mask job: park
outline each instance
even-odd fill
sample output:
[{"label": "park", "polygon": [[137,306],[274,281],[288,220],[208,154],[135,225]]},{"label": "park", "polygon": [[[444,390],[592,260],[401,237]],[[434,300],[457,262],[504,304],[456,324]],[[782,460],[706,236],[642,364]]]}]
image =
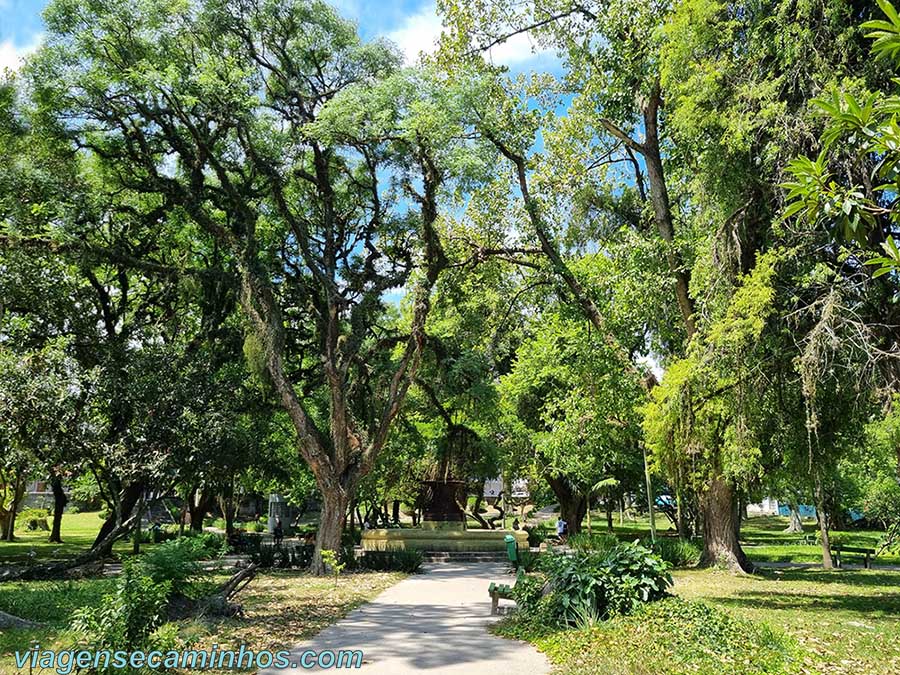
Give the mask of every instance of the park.
[{"label": "park", "polygon": [[0,485],[0,674],[280,672],[348,668],[374,674],[733,675],[900,675],[900,13],[891,1],[723,0],[400,0],[380,3],[310,0],[0,0]]}]

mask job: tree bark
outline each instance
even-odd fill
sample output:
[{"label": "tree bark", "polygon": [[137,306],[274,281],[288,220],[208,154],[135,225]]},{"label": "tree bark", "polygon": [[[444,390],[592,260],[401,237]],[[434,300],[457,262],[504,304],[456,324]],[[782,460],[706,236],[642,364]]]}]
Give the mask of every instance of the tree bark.
[{"label": "tree bark", "polygon": [[606,511],[607,529],[610,533],[614,531],[613,514],[613,502],[611,498],[606,498]]},{"label": "tree bark", "polygon": [[188,501],[187,506],[190,517],[190,529],[195,532],[199,532],[203,530],[203,523],[214,502],[214,498],[206,488],[191,491]]},{"label": "tree bark", "polygon": [[804,533],[803,526],[798,507],[794,502],[789,505],[789,524],[785,531],[786,533],[797,534]]},{"label": "tree bark", "polygon": [[717,476],[710,481],[701,499],[701,509],[703,517],[704,547],[701,564],[705,566],[722,565],[733,571],[752,572],[753,566],[744,553],[736,536],[735,517],[735,492],[733,486],[723,477]]},{"label": "tree bark", "polygon": [[18,508],[24,495],[24,491],[25,485],[22,476],[23,471],[22,467],[17,467],[15,477],[12,500],[2,536],[3,540],[10,542],[14,541],[14,536],[15,526]]},{"label": "tree bark", "polygon": [[60,477],[55,473],[51,476],[50,483],[54,498],[54,510],[51,531],[48,542],[62,543],[61,536],[61,521],[64,510],[68,502],[68,498],[64,491],[62,481]]},{"label": "tree bark", "polygon": [[830,541],[827,519],[826,497],[819,470],[816,466],[813,470],[815,487],[815,492],[817,516],[819,526],[824,570],[830,570],[834,568],[834,562],[831,554]]},{"label": "tree bark", "polygon": [[560,505],[561,517],[568,525],[569,535],[581,532],[581,524],[586,514],[587,502],[585,496],[572,489],[565,477],[547,477],[547,481],[554,493]]},{"label": "tree bark", "polygon": [[143,486],[140,482],[128,484],[123,491],[119,499],[118,507],[112,506],[112,511],[102,525],[94,542],[91,549],[97,548],[116,528],[119,523],[123,523],[131,518],[131,515],[143,490]]},{"label": "tree bark", "polygon": [[350,499],[344,489],[338,486],[332,488],[322,489],[322,502],[319,525],[317,533],[313,558],[310,569],[313,574],[320,575],[325,573],[325,567],[320,553],[324,550],[331,550],[338,554],[341,548],[342,525],[345,513],[349,505]]}]

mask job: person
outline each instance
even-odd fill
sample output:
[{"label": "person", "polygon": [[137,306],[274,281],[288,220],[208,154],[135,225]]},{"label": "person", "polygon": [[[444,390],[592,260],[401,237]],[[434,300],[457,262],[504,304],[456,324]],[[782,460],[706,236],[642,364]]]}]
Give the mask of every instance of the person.
[{"label": "person", "polygon": [[560,516],[556,523],[557,535],[561,543],[564,543],[566,539],[567,529],[567,522]]},{"label": "person", "polygon": [[273,538],[275,546],[280,546],[283,540],[284,532],[282,522],[280,517],[277,517],[275,523],[273,530]]},{"label": "person", "polygon": [[515,530],[519,530],[520,528],[520,524],[518,518],[515,518],[512,524],[512,529]]}]

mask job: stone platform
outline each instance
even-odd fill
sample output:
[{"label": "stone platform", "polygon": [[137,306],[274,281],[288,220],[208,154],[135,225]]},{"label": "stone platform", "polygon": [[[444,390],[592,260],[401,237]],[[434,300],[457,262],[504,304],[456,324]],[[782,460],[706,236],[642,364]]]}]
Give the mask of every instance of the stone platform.
[{"label": "stone platform", "polygon": [[399,550],[412,550],[458,552],[481,552],[506,551],[505,535],[513,535],[516,539],[519,549],[528,548],[528,538],[526,532],[519,530],[505,530],[465,529],[461,527],[435,526],[430,523],[425,523],[421,528],[373,529],[362,532],[362,549],[368,551]]}]

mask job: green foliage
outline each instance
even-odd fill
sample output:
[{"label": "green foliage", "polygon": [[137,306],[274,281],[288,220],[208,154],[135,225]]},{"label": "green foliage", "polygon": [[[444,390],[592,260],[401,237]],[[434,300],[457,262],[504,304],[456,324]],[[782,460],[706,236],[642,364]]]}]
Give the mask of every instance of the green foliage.
[{"label": "green foliage", "polygon": [[[114,592],[105,596],[99,605],[82,607],[73,614],[71,630],[80,643],[86,648],[111,650],[164,649],[172,647],[171,641],[156,633],[165,621],[167,601],[173,589],[171,581],[151,574],[154,569],[158,573],[167,568],[165,563],[160,567],[147,566],[139,559],[128,559],[123,564],[122,572],[116,581],[116,588]],[[184,569],[175,564],[168,567],[177,575]]]},{"label": "green foliage", "polygon": [[329,549],[324,549],[321,554],[323,563],[333,576],[336,585],[340,575],[346,567],[346,563],[341,560],[340,556],[340,552]]},{"label": "green foliage", "polygon": [[162,585],[167,585],[171,593],[186,595],[192,586],[206,578],[207,574],[200,561],[207,557],[210,550],[207,545],[208,539],[200,537],[183,537],[150,548],[137,559],[135,563],[139,568],[136,572],[150,577],[153,581]]},{"label": "green foliage", "polygon": [[648,550],[635,543],[618,545],[606,551],[578,551],[573,554],[547,554],[542,557],[540,567],[550,585],[552,599],[543,599],[536,605],[522,605],[521,609],[526,615],[532,612],[555,612],[557,621],[573,623],[593,617],[601,618],[630,613],[637,605],[658,600],[666,595],[667,589],[672,583],[668,564]]},{"label": "green foliage", "polygon": [[576,630],[561,630],[523,621],[515,617],[500,624],[495,630],[503,636],[531,641],[546,654],[557,671],[565,675],[587,675],[600,672],[612,675],[765,675],[792,675],[800,672],[796,644],[788,637],[764,623],[735,617],[731,613],[704,603],[674,597],[639,607],[631,616],[620,616]]},{"label": "green foliage", "polygon": [[641,540],[641,544],[652,551],[671,566],[676,568],[693,567],[699,563],[702,552],[702,547],[700,543],[693,541],[679,538],[667,537],[658,537],[655,544],[647,538]]},{"label": "green foliage", "polygon": [[303,545],[299,544],[276,546],[269,544],[261,544],[249,551],[251,561],[264,569],[275,568],[285,569],[294,568],[308,568],[311,562],[314,549],[314,545]]}]

